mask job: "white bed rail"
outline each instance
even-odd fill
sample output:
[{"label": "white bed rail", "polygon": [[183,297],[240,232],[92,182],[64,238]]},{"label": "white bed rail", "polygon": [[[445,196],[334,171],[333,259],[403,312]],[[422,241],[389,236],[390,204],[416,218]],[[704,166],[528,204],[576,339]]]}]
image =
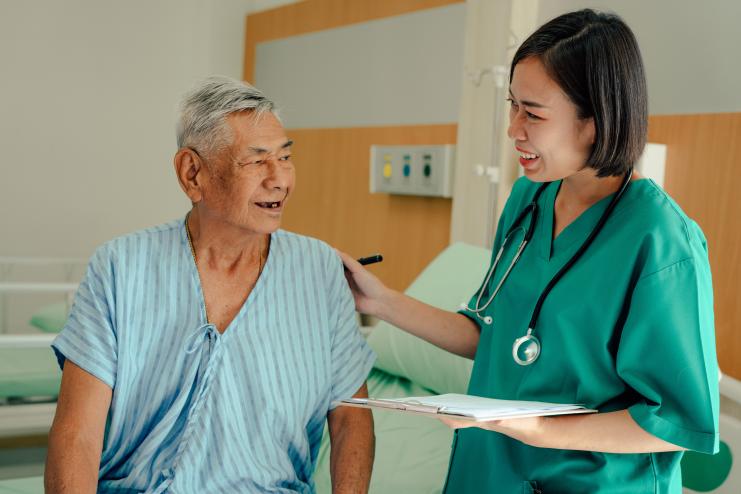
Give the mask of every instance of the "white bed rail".
[{"label": "white bed rail", "polygon": [[0,349],[17,348],[48,348],[57,335],[55,334],[32,334],[30,335],[0,335]]},{"label": "white bed rail", "polygon": [[724,374],[722,374],[719,384],[720,388],[720,393],[726,397],[734,401],[741,406],[741,381],[734,379],[734,378]]},{"label": "white bed rail", "polygon": [[0,282],[0,293],[63,293],[67,294],[75,292],[79,284],[77,283],[51,282]]},{"label": "white bed rail", "polygon": [[[79,285],[72,279],[76,272],[87,264],[87,260],[81,258],[59,257],[18,257],[0,256],[0,334],[7,333],[8,327],[8,296],[12,294],[27,294],[56,293],[63,294],[68,309],[71,304],[73,296]],[[15,270],[24,267],[56,267],[61,281],[42,281],[38,282],[16,281],[10,280]]]}]

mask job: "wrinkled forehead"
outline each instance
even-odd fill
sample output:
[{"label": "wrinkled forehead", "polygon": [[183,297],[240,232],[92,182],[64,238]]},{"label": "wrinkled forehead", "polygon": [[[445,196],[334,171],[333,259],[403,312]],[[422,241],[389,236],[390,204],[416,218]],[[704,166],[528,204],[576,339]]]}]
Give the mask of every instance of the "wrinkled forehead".
[{"label": "wrinkled forehead", "polygon": [[238,152],[275,152],[285,147],[286,143],[290,142],[283,126],[279,119],[271,112],[265,112],[258,114],[251,111],[232,113],[226,119],[233,137],[233,145]]}]

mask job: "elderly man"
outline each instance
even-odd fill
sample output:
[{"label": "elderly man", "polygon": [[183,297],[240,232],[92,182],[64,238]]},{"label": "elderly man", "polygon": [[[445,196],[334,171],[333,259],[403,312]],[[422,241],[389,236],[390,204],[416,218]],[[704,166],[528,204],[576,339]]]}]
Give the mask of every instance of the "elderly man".
[{"label": "elderly man", "polygon": [[51,431],[45,481],[47,492],[133,492],[162,493],[315,492],[312,477],[325,419],[330,433],[332,482],[335,492],[367,492],[372,465],[374,446],[372,417],[367,410],[332,406],[337,399],[367,395],[365,380],[375,358],[358,332],[352,299],[338,255],[323,242],[278,229],[295,181],[290,142],[274,112],[274,105],[255,88],[227,78],[210,78],[185,97],[177,131],[179,149],[173,159],[178,180],[193,206],[184,219],[114,239],[95,251],[66,326],[52,345],[64,370],[57,411]]}]

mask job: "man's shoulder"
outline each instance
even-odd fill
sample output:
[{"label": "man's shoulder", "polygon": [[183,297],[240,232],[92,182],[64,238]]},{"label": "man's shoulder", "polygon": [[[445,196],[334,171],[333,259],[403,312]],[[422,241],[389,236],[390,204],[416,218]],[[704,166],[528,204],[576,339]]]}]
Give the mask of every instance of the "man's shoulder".
[{"label": "man's shoulder", "polygon": [[292,232],[280,229],[273,234],[275,239],[287,253],[293,254],[304,255],[308,253],[317,254],[324,256],[336,256],[334,249],[326,242],[313,237]]},{"label": "man's shoulder", "polygon": [[[323,279],[326,273],[330,273],[330,278],[334,276],[342,276],[342,263],[334,248],[324,241],[316,238],[283,230],[278,230],[273,235],[274,244],[282,262],[287,262],[306,273],[312,273],[312,277],[321,271]],[[294,258],[298,262],[291,262]]]},{"label": "man's shoulder", "polygon": [[184,220],[180,219],[128,233],[109,240],[98,247],[93,257],[94,259],[103,257],[111,260],[141,256],[151,256],[154,251],[171,252],[172,247],[181,241],[181,227]]}]

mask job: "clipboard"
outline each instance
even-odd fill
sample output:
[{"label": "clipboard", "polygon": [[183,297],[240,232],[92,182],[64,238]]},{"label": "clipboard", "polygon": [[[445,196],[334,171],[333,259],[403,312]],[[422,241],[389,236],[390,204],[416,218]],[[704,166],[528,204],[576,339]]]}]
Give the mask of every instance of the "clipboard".
[{"label": "clipboard", "polygon": [[476,422],[543,416],[569,415],[574,414],[594,413],[598,411],[576,404],[563,404],[495,399],[455,394],[447,394],[421,397],[415,397],[388,399],[368,398],[352,398],[338,401],[337,405],[381,410],[385,410],[436,417],[445,416],[452,419]]}]

